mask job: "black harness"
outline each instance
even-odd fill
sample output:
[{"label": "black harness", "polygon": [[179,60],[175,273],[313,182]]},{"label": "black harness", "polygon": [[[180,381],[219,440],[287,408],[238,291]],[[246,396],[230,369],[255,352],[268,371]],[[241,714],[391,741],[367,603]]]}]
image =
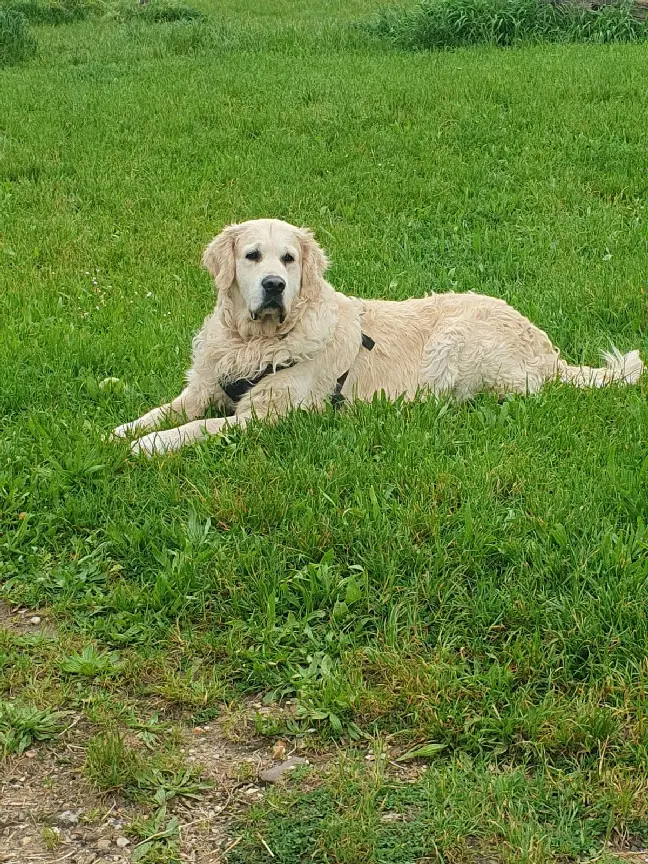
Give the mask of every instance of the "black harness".
[{"label": "black harness", "polygon": [[[346,400],[341,391],[346,381],[350,370],[346,370],[337,380],[334,392],[330,398],[331,405],[336,409],[340,407]],[[375,343],[372,338],[363,333],[361,340],[362,347],[370,351],[374,348]]]},{"label": "black harness", "polygon": [[[265,378],[276,372],[291,368],[297,364],[295,362],[279,366],[268,365],[253,377],[240,379],[221,385],[225,393],[234,404],[238,403],[244,395]],[[335,389],[330,398],[332,406],[336,409],[346,401],[341,392],[348,376],[350,370],[346,370],[337,380]],[[375,344],[374,340],[362,333],[362,347],[368,350],[372,350]]]}]

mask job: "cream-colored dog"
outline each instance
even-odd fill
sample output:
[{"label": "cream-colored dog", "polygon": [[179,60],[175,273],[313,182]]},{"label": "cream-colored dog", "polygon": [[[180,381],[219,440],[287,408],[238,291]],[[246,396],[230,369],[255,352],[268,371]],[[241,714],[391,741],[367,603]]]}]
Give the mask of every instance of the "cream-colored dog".
[{"label": "cream-colored dog", "polygon": [[[275,418],[294,408],[316,409],[351,398],[368,400],[381,391],[392,398],[426,392],[459,400],[469,399],[481,391],[535,393],[545,383],[555,378],[579,386],[602,386],[613,381],[635,383],[644,369],[638,352],[604,354],[604,368],[576,367],[565,364],[546,334],[501,300],[477,294],[439,294],[400,302],[363,300],[337,293],[324,277],[328,261],[310,231],[268,218],[227,227],[206,248],[202,262],[214,277],[219,296],[214,309],[193,342],[193,361],[184,390],[176,399],[113,431],[115,436],[144,435],[131,443],[134,453],[162,453],[216,434],[233,425],[244,426],[250,418]],[[211,405],[231,416],[214,419],[200,419]],[[162,423],[189,421],[175,428],[153,432]]]}]

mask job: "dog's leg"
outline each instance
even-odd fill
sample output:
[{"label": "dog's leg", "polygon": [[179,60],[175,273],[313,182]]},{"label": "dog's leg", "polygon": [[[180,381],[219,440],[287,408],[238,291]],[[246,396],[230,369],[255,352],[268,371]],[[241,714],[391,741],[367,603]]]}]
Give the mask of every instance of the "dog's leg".
[{"label": "dog's leg", "polygon": [[151,456],[177,450],[186,445],[200,441],[221,433],[234,426],[244,428],[253,417],[273,422],[293,408],[303,408],[316,409],[324,404],[324,396],[334,391],[334,381],[320,393],[315,391],[312,386],[316,376],[316,364],[304,362],[297,377],[294,368],[283,370],[265,379],[242,398],[235,415],[224,418],[195,420],[173,429],[152,432],[133,442],[130,449],[135,453]]},{"label": "dog's leg", "polygon": [[150,456],[178,450],[186,445],[204,440],[225,431],[232,426],[245,427],[248,418],[241,416],[233,416],[225,418],[215,418],[193,421],[172,429],[152,432],[134,441],[131,446],[132,453]]},{"label": "dog's leg", "polygon": [[154,429],[164,422],[183,419],[192,420],[203,415],[213,400],[209,396],[205,390],[199,390],[194,387],[188,387],[177,397],[171,402],[156,408],[150,411],[135,421],[118,426],[112,433],[113,437],[126,437],[133,433],[139,433]]}]

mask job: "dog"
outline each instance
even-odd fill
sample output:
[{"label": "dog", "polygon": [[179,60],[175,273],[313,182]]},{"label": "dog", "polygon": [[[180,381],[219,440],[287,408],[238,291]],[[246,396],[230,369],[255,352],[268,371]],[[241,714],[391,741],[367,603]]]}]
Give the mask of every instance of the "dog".
[{"label": "dog", "polygon": [[[431,394],[464,402],[482,392],[534,394],[547,382],[555,379],[580,387],[637,382],[644,368],[638,351],[604,353],[605,367],[595,368],[567,365],[546,334],[503,300],[473,293],[444,293],[407,301],[364,300],[338,293],[324,278],[329,261],[310,231],[272,218],[229,225],[207,246],[201,262],[214,278],[218,301],[193,341],[193,360],[184,390],[177,398],[114,430],[114,437],[134,436],[132,452],[150,455],[172,451],[235,427],[243,427],[254,417],[274,420],[295,408],[322,410],[328,402],[338,405],[350,398],[368,400],[381,391],[390,398]],[[211,405],[228,416],[200,420]],[[159,425],[183,424],[160,431]]]}]

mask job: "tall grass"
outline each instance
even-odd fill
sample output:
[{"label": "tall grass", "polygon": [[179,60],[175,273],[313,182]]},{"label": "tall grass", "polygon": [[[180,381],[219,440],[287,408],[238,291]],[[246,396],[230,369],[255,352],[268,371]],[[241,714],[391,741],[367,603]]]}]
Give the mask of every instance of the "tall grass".
[{"label": "tall grass", "polygon": [[33,55],[36,49],[36,40],[27,30],[23,16],[15,11],[0,8],[0,67],[19,62]]},{"label": "tall grass", "polygon": [[153,23],[200,20],[204,17],[201,12],[177,0],[152,0],[144,5],[134,0],[4,0],[0,0],[0,11],[17,14],[36,24],[50,24],[57,25],[90,18],[106,18],[116,21],[126,21],[137,20],[146,23]]},{"label": "tall grass", "polygon": [[20,14],[25,19],[35,24],[52,24],[56,25],[84,19],[97,12],[102,6],[95,0],[8,0],[5,6],[6,11]]},{"label": "tall grass", "polygon": [[543,0],[421,0],[414,8],[390,8],[381,10],[369,24],[369,30],[402,48],[422,50],[450,48],[479,44],[504,46],[538,42],[575,42],[604,43],[643,40],[648,34],[648,23],[636,17],[631,3],[610,4],[596,10],[565,3],[554,3]]},{"label": "tall grass", "polygon": [[129,7],[130,15],[125,16],[139,19],[149,23],[171,22],[200,20],[204,18],[203,14],[197,10],[177,0],[152,0],[144,5]]}]

